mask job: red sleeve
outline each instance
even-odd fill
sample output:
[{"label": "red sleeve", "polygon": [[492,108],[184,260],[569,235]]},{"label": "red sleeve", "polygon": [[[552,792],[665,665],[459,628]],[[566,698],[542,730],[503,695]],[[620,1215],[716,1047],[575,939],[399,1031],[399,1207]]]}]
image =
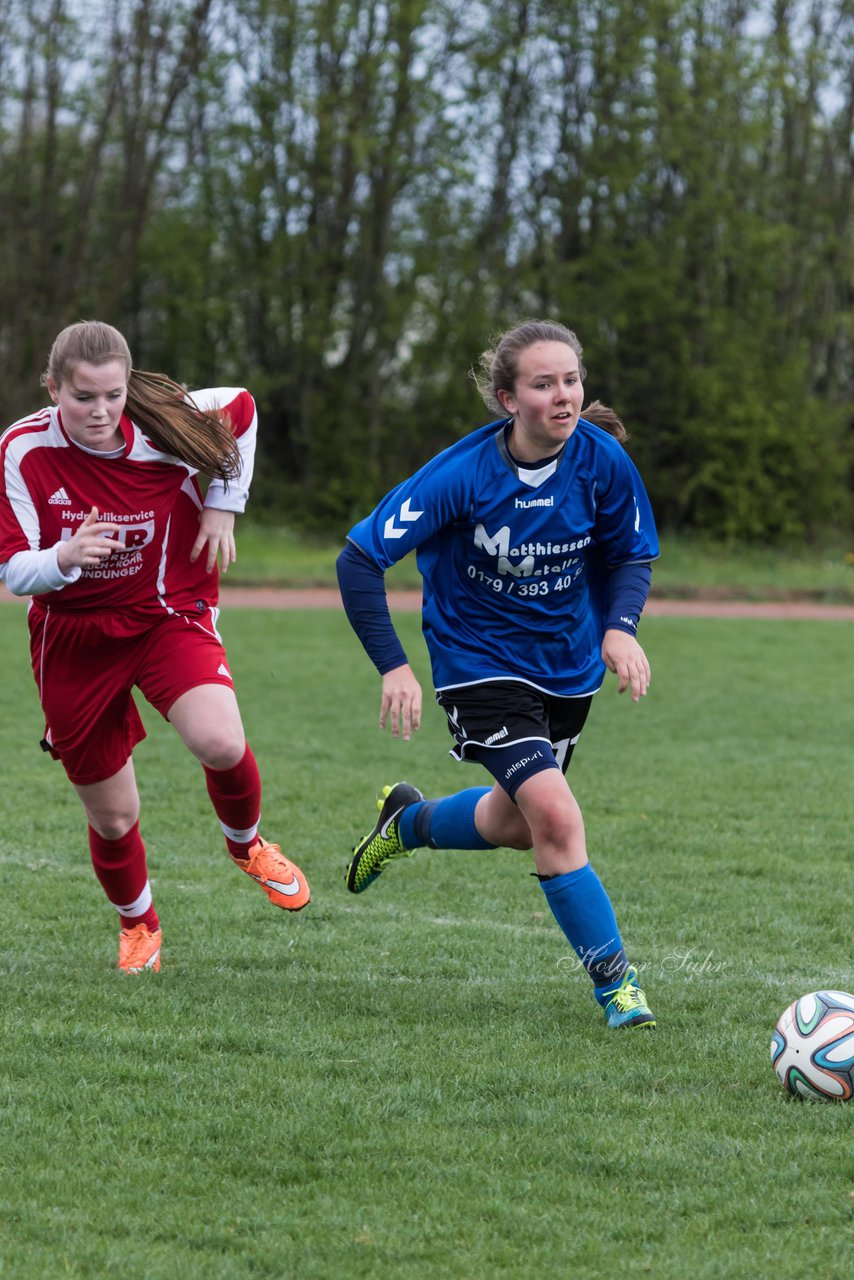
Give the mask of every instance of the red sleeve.
[{"label": "red sleeve", "polygon": [[19,458],[21,443],[26,436],[32,432],[32,428],[24,427],[17,429],[13,427],[5,433],[0,444],[0,563],[6,563],[16,552],[40,548],[38,517],[21,471]]}]

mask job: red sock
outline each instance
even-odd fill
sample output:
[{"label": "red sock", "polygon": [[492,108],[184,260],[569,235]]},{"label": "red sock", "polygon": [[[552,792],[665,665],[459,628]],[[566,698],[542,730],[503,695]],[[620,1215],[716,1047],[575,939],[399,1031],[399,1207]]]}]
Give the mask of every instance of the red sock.
[{"label": "red sock", "polygon": [[160,926],[158,917],[153,907],[147,869],[145,849],[137,821],[123,836],[115,840],[104,839],[90,824],[88,830],[90,852],[95,873],[109,900],[117,909],[123,927],[132,928],[143,923],[152,931]]},{"label": "red sock", "polygon": [[261,796],[261,780],[255,758],[247,742],[243,757],[235,766],[224,770],[215,770],[203,765],[209,795],[224,833],[229,853],[239,860],[247,860],[250,848],[257,842],[258,825],[260,820]]}]

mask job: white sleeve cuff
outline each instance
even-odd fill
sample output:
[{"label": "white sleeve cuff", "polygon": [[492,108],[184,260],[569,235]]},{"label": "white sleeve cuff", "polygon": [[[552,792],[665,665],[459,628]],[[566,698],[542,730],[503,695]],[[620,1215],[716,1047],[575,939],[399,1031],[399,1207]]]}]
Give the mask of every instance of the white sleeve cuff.
[{"label": "white sleeve cuff", "polygon": [[36,551],[32,550],[17,552],[4,564],[0,565],[0,578],[12,594],[22,596],[37,594],[48,591],[58,590],[78,580],[82,572],[81,566],[73,566],[65,576],[57,563],[59,543],[51,547]]},{"label": "white sleeve cuff", "polygon": [[225,482],[218,478],[214,478],[210,481],[204,501],[204,507],[241,514],[244,512],[248,498],[248,489],[235,480],[231,480],[226,488]]}]

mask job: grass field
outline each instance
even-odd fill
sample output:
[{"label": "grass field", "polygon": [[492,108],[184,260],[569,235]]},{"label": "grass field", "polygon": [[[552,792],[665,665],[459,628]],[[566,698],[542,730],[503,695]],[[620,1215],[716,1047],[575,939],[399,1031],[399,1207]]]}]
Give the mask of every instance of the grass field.
[{"label": "grass field", "polygon": [[[854,990],[851,946],[854,689],[851,624],[649,618],[642,633],[655,670],[650,697],[635,708],[608,686],[598,697],[571,770],[593,853],[660,1025],[654,1034],[608,1032],[521,853],[419,853],[355,899],[342,886],[349,844],[371,825],[376,789],[405,775],[433,795],[480,781],[479,770],[452,764],[442,716],[430,701],[422,734],[405,746],[377,731],[378,682],[340,614],[229,612],[223,621],[249,735],[265,775],[265,835],[280,840],[310,876],[316,901],[295,919],[277,910],[228,862],[198,769],[156,715],[136,756],[154,891],[164,930],[163,972],[131,979],[115,972],[117,930],[89,866],[81,814],[60,769],[38,750],[41,723],[26,656],[23,608],[0,608],[0,729],[5,775],[0,840],[3,880],[0,1178],[0,1276],[24,1278],[127,1276],[156,1280],[352,1280],[540,1280],[544,1277],[765,1280],[847,1280],[853,1255],[852,1106],[801,1103],[784,1096],[769,1065],[769,1039],[778,1014],[796,996],[825,985]],[[427,675],[415,617],[397,620],[415,664]]]},{"label": "grass field", "polygon": [[[749,599],[805,598],[830,603],[854,603],[854,549],[840,547],[787,549],[720,545],[700,538],[670,537],[662,538],[662,553],[653,570],[653,593],[663,597],[688,598],[699,595]],[[228,582],[242,585],[335,586],[335,560],[343,544],[343,539],[323,541],[303,537],[286,528],[255,524],[248,518],[237,526],[238,560],[229,573]],[[406,588],[421,586],[413,555],[391,569],[386,577],[391,587]]]}]

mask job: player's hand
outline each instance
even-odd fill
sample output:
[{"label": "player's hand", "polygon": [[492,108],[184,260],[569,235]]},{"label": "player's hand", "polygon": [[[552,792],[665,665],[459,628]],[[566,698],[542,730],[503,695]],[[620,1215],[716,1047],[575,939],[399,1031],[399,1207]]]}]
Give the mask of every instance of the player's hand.
[{"label": "player's hand", "polygon": [[57,559],[60,570],[66,575],[71,568],[77,566],[84,568],[95,567],[110,556],[114,551],[123,549],[122,544],[109,536],[118,532],[118,526],[113,523],[99,520],[98,508],[93,506],[80,526],[69,540],[58,544]]},{"label": "player's hand", "polygon": [[236,549],[234,537],[234,527],[235,513],[213,508],[203,508],[199,518],[199,532],[190,554],[190,562],[195,562],[206,548],[206,570],[209,574],[214,569],[218,555],[222,572],[226,573],[229,565],[236,560]]},{"label": "player's hand", "polygon": [[647,693],[651,677],[650,667],[644,651],[634,636],[617,629],[611,629],[605,632],[601,651],[603,660],[610,671],[619,677],[619,693],[623,693],[627,688],[631,688],[631,700],[636,702]]},{"label": "player's hand", "polygon": [[422,706],[422,689],[408,663],[384,674],[382,678],[382,693],[379,726],[382,731],[389,722],[393,738],[402,737],[405,742],[410,739],[412,731],[420,729]]}]

